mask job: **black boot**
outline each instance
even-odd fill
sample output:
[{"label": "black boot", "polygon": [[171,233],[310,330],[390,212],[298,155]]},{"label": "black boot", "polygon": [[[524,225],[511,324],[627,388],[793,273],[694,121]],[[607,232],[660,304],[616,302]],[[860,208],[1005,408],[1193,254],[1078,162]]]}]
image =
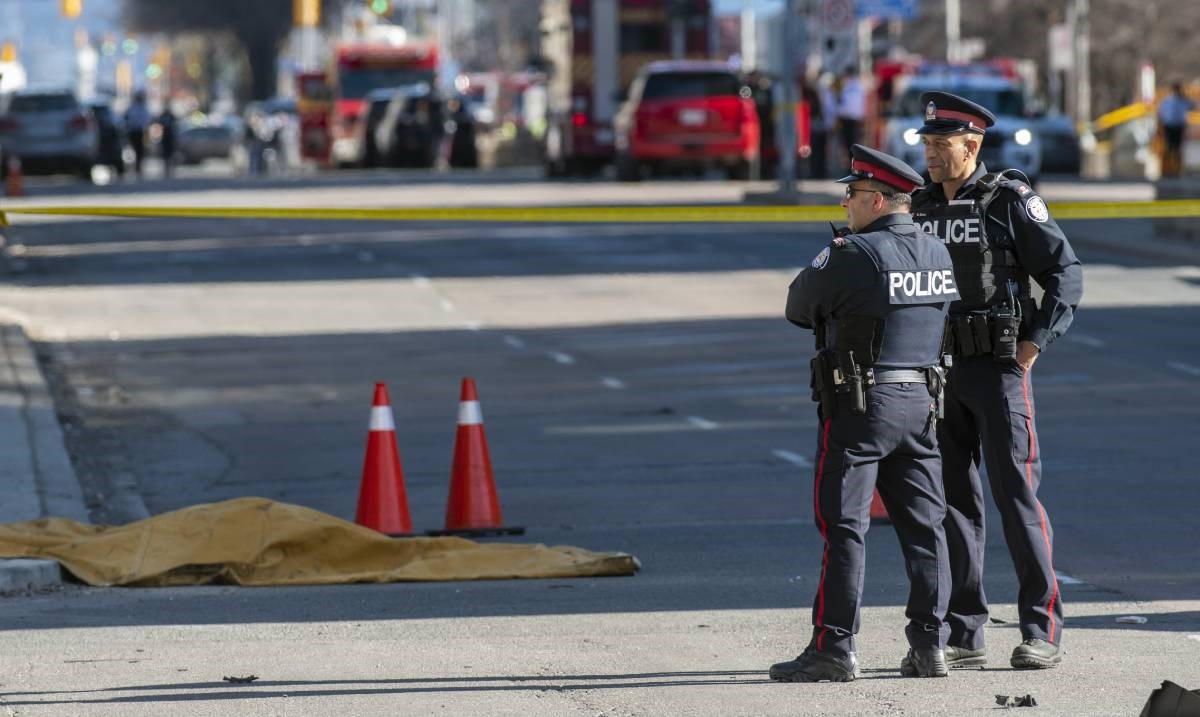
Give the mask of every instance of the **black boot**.
[{"label": "black boot", "polygon": [[949,669],[974,668],[981,668],[986,665],[987,661],[985,648],[971,649],[953,646],[947,646],[944,651],[946,664]]},{"label": "black boot", "polygon": [[1009,663],[1016,669],[1046,669],[1051,668],[1061,662],[1061,651],[1059,646],[1037,638],[1031,638],[1025,640],[1014,649]]},{"label": "black boot", "polygon": [[906,656],[902,659],[900,667],[901,677],[948,677],[948,668],[946,664],[944,651],[939,648],[910,648]]},{"label": "black boot", "polygon": [[853,652],[845,658],[808,648],[794,660],[772,665],[768,673],[772,680],[783,682],[852,682],[858,675],[857,661]]}]

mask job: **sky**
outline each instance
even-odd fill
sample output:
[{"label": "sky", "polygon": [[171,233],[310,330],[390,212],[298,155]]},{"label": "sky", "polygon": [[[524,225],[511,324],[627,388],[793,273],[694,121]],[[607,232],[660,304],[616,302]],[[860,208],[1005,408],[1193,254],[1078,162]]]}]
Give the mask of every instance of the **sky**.
[{"label": "sky", "polygon": [[[716,15],[726,15],[739,14],[743,7],[743,0],[715,0],[713,4]],[[751,0],[756,10],[764,12],[776,11],[782,8],[783,0]],[[797,1],[797,5],[801,4]]]}]

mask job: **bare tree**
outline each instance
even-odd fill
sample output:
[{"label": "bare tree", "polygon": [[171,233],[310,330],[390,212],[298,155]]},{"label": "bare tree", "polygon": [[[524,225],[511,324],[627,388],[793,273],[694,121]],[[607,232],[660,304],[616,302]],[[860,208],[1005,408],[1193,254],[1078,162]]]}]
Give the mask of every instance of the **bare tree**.
[{"label": "bare tree", "polygon": [[[1178,78],[1185,82],[1200,80],[1200,3],[1159,0],[1090,0],[1092,106],[1097,115],[1135,100],[1141,62],[1148,61],[1155,65],[1161,87],[1170,78]],[[988,57],[1002,56],[1034,60],[1045,82],[1049,55],[1048,32],[1050,25],[1065,22],[1068,0],[972,0],[963,3],[962,36],[983,38]],[[906,47],[917,54],[932,58],[945,58],[944,0],[921,0],[918,6],[918,16],[905,27],[902,38]]]},{"label": "bare tree", "polygon": [[[274,93],[276,62],[280,48],[292,25],[292,0],[124,0],[122,17],[130,31],[142,32],[219,34],[227,33],[237,40],[245,52],[250,70],[250,95],[256,99],[264,99]],[[341,7],[340,0],[322,0],[324,17]]]}]

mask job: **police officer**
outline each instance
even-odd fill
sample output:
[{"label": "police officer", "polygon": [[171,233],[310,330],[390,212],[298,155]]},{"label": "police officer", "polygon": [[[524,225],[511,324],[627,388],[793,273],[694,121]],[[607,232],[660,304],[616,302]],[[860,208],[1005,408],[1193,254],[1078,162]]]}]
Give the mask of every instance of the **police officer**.
[{"label": "police officer", "polygon": [[910,581],[906,634],[911,648],[900,670],[904,676],[939,677],[948,675],[942,651],[949,631],[944,622],[949,590],[947,553],[943,525],[945,508],[935,427],[941,396],[942,371],[938,366],[947,309],[957,295],[949,253],[937,239],[918,230],[909,213],[910,193],[922,183],[919,174],[898,159],[857,144],[851,151],[851,174],[838,181],[848,184],[843,200],[852,233],[836,237],[790,285],[786,311],[788,321],[817,332],[817,355],[812,361],[812,382],[820,420],[815,467],[815,521],[824,542],[820,581],[812,612],[813,633],[808,646],[797,659],[772,665],[770,678],[789,682],[849,681],[858,676],[853,637],[858,631],[864,567],[864,545],[873,493],[877,486],[901,541]]},{"label": "police officer", "polygon": [[[938,425],[948,511],[946,529],[950,550],[952,591],[947,619],[952,630],[945,656],[950,667],[985,665],[984,632],[989,613],[982,583],[985,540],[984,501],[979,472],[980,459],[986,462],[990,487],[1020,583],[1018,601],[1022,642],[1012,653],[1009,664],[1018,669],[1049,668],[1059,663],[1063,621],[1062,599],[1052,564],[1052,531],[1046,512],[1036,497],[1041,477],[1041,458],[1029,373],[1038,355],[1067,330],[1082,294],[1082,273],[1078,259],[1042,200],[1015,169],[991,175],[978,158],[985,134],[996,120],[988,110],[964,98],[939,91],[922,94],[924,152],[932,182],[913,195],[913,217],[924,230],[942,237],[950,252],[961,298],[951,307],[946,350],[953,355],[944,420]],[[1039,305],[1031,297],[1031,278],[1045,291]]]}]

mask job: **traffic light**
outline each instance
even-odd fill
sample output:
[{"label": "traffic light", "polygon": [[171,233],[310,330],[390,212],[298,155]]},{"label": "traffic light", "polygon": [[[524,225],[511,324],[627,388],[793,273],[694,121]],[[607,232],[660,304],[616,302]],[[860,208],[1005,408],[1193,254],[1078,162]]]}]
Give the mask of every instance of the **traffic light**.
[{"label": "traffic light", "polygon": [[320,0],[293,0],[293,25],[297,27],[317,27],[320,23]]},{"label": "traffic light", "polygon": [[61,13],[63,17],[70,19],[78,18],[82,12],[82,6],[83,0],[61,0]]},{"label": "traffic light", "polygon": [[392,8],[392,3],[388,0],[369,0],[369,7],[371,11],[378,15],[386,16],[391,14]]}]

